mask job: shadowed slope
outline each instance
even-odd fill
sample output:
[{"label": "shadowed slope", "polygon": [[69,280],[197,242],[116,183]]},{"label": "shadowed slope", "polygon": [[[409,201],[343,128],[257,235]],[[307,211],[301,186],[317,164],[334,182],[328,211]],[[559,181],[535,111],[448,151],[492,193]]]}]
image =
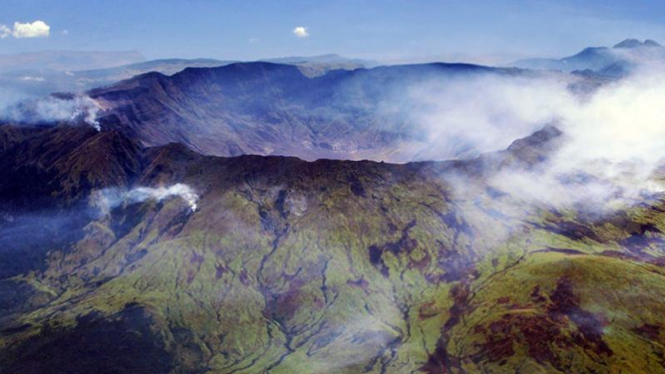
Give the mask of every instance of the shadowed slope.
[{"label": "shadowed slope", "polygon": [[105,128],[118,129],[149,146],[179,142],[198,152],[211,155],[228,156],[247,154],[294,156],[308,160],[322,158],[383,160],[401,162],[411,161],[425,145],[419,125],[408,119],[394,107],[401,104],[411,88],[430,81],[451,82],[457,79],[483,76],[506,77],[537,77],[535,73],[524,72],[517,69],[502,69],[463,64],[431,64],[382,67],[349,71],[337,70],[314,78],[306,77],[297,66],[257,62],[233,64],[217,68],[187,69],[170,77],[155,73],[146,74],[107,88],[91,91],[90,95],[105,109],[101,122]]}]

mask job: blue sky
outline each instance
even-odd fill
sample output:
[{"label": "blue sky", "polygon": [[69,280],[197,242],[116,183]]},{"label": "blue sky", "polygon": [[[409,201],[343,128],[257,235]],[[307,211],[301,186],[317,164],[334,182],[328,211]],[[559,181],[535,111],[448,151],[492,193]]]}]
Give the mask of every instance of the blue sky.
[{"label": "blue sky", "polygon": [[[181,57],[208,57],[224,59],[252,59],[281,56],[338,53],[346,56],[393,61],[404,61],[435,58],[453,60],[510,58],[516,56],[560,56],[572,54],[587,46],[611,45],[627,37],[665,41],[665,4],[661,1],[644,1],[592,0],[588,1],[458,0],[338,0],[317,1],[285,0],[264,1],[188,0],[85,0],[1,0],[0,24],[11,28],[14,22],[44,21],[51,27],[49,36],[40,38],[20,38],[8,37],[0,39],[0,54],[53,49],[82,50],[138,50],[148,58]],[[308,36],[298,38],[292,31],[297,27],[306,27]]]}]

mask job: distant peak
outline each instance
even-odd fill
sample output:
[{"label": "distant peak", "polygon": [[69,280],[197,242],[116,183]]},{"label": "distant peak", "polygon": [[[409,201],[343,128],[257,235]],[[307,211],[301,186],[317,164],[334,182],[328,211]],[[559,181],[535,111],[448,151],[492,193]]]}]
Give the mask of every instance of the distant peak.
[{"label": "distant peak", "polygon": [[636,48],[645,46],[648,47],[660,47],[662,46],[658,43],[650,39],[648,39],[643,42],[640,41],[636,39],[626,39],[621,42],[615,45],[614,48]]},{"label": "distant peak", "polygon": [[635,48],[641,46],[642,44],[643,43],[636,39],[626,39],[621,42],[615,45],[614,48]]}]

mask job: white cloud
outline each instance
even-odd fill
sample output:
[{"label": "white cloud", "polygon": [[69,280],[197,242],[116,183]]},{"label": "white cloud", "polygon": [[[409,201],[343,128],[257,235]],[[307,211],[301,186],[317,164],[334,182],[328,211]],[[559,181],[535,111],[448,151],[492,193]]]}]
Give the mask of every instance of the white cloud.
[{"label": "white cloud", "polygon": [[5,38],[11,35],[11,29],[4,25],[0,25],[0,38],[4,39]]},{"label": "white cloud", "polygon": [[16,38],[28,38],[45,37],[49,36],[50,32],[50,26],[44,22],[38,20],[31,23],[23,23],[15,22],[13,31],[12,35]]},{"label": "white cloud", "polygon": [[0,25],[0,38],[5,38],[9,36],[16,38],[31,38],[48,37],[50,34],[50,26],[42,21],[38,20],[31,23],[25,23],[15,22],[12,29],[4,25]]},{"label": "white cloud", "polygon": [[251,44],[254,44],[260,42],[260,39],[258,38],[253,37],[249,39],[249,43]]},{"label": "white cloud", "polygon": [[309,36],[308,28],[306,27],[301,26],[294,28],[292,32],[298,38],[305,38]]},{"label": "white cloud", "polygon": [[68,36],[69,35],[69,31],[68,30],[64,30],[60,33],[64,36]]}]

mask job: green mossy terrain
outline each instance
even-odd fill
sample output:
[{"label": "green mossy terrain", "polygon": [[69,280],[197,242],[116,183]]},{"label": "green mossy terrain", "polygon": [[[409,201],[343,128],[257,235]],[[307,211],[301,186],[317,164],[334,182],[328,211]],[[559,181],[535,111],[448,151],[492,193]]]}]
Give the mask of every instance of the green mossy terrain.
[{"label": "green mossy terrain", "polygon": [[[31,133],[1,126],[2,176],[47,179],[30,191],[17,192],[9,178],[0,184],[4,210],[30,211],[39,197],[54,210],[90,209],[90,192],[110,186],[189,184],[201,195],[195,212],[180,198],[121,205],[107,214],[89,214],[87,221],[75,226],[79,235],[44,251],[43,262],[2,281],[0,289],[22,290],[11,306],[0,305],[0,373],[32,373],[47,368],[55,373],[111,372],[234,373],[513,373],[665,373],[665,263],[662,252],[665,228],[665,202],[656,198],[601,218],[589,218],[579,212],[538,209],[507,193],[484,185],[484,172],[509,165],[526,167],[540,160],[558,134],[552,128],[512,145],[507,151],[465,162],[398,164],[322,160],[310,163],[291,158],[247,156],[232,158],[202,157],[176,145],[142,150],[114,132],[98,133],[61,129]],[[52,140],[69,130],[78,137],[67,153],[47,156]]]}]

